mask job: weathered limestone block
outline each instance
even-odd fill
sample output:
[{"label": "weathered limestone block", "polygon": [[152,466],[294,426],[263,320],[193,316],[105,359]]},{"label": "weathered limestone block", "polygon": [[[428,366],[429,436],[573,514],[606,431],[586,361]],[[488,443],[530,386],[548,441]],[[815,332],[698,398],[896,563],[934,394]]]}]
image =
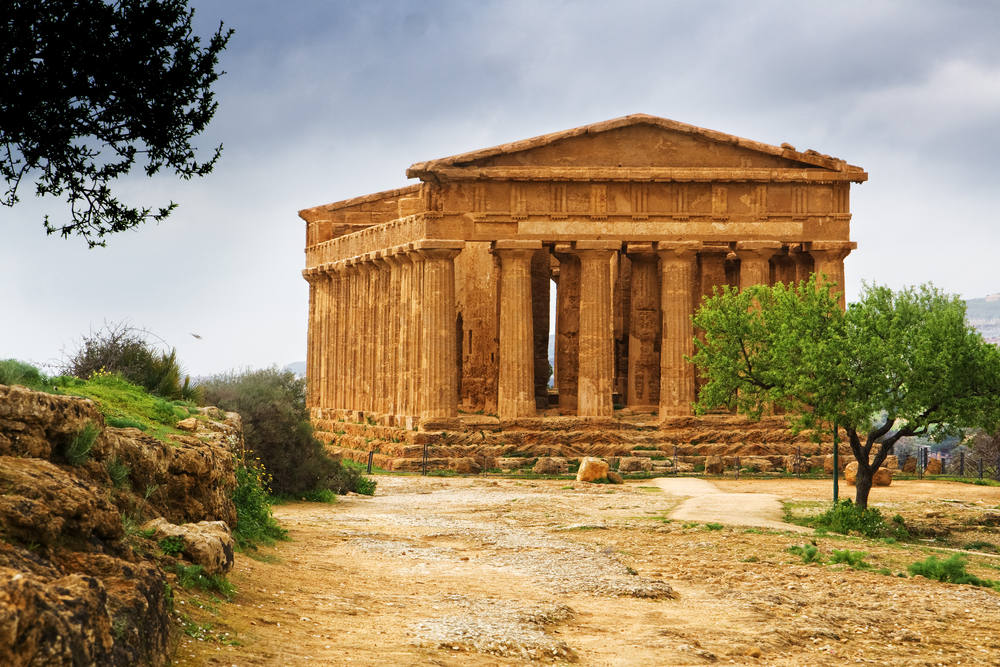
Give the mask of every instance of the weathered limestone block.
[{"label": "weathered limestone block", "polygon": [[[887,486],[891,485],[893,474],[891,470],[881,466],[875,473],[873,477],[873,486]],[[844,477],[846,482],[851,485],[855,485],[858,466],[857,461],[853,461],[844,468]]]},{"label": "weathered limestone block", "polygon": [[898,470],[899,466],[898,461],[898,457],[894,455],[888,455],[882,466],[890,470]]},{"label": "weathered limestone block", "polygon": [[505,471],[510,471],[528,467],[534,464],[536,460],[535,458],[516,457],[503,457],[496,460],[496,467]]},{"label": "weathered limestone block", "polygon": [[758,472],[770,472],[773,468],[773,466],[769,459],[762,457],[741,457],[741,466],[746,469],[756,470]]},{"label": "weathered limestone block", "polygon": [[[846,466],[854,457],[849,453],[848,454],[840,453],[838,456],[838,463],[839,471],[843,471]],[[826,455],[823,460],[823,465],[824,473],[832,475],[833,471],[833,454],[829,455]]]},{"label": "weathered limestone block", "polygon": [[910,456],[905,460],[903,467],[903,472],[912,474],[916,472],[916,457]]},{"label": "weathered limestone block", "polygon": [[[24,387],[0,385],[0,457],[5,455],[51,459],[61,446],[67,443],[89,423],[103,428],[104,422],[103,417],[93,402],[86,398],[56,395],[33,391]],[[91,450],[91,455],[96,458],[103,458],[105,443],[102,438],[98,438]]]},{"label": "weathered limestone block", "polygon": [[540,457],[533,467],[532,472],[536,474],[550,475],[557,474],[565,474],[568,470],[568,463],[566,459],[562,457]]},{"label": "weathered limestone block", "polygon": [[623,484],[624,480],[622,476],[618,473],[614,471],[608,470],[606,477],[609,482],[613,484]]},{"label": "weathered limestone block", "polygon": [[478,461],[472,457],[459,457],[451,459],[450,469],[461,474],[477,474],[482,472],[482,467]]},{"label": "weathered limestone block", "polygon": [[940,475],[942,472],[942,464],[941,459],[935,458],[930,458],[927,463],[927,467],[924,473],[931,475]]},{"label": "weathered limestone block", "polygon": [[609,468],[608,464],[604,461],[600,459],[592,457],[584,457],[581,461],[576,480],[582,482],[591,482],[606,479]]},{"label": "weathered limestone block", "polygon": [[198,420],[194,417],[190,417],[180,421],[176,423],[176,428],[186,431],[196,431],[198,427]]},{"label": "weathered limestone block", "polygon": [[632,457],[622,457],[619,462],[618,471],[622,473],[627,472],[650,472],[653,467],[653,463],[650,458],[630,456]]},{"label": "weathered limestone block", "polygon": [[169,537],[179,537],[183,544],[182,553],[185,558],[194,564],[201,565],[207,574],[224,574],[230,571],[234,563],[234,551],[235,543],[228,525],[221,521],[206,521],[178,525],[172,524],[161,517],[147,522],[141,527],[145,531],[154,531],[154,539],[159,540]]},{"label": "weathered limestone block", "polygon": [[708,456],[705,460],[705,474],[718,475],[723,473],[724,467],[722,458],[719,456]]}]

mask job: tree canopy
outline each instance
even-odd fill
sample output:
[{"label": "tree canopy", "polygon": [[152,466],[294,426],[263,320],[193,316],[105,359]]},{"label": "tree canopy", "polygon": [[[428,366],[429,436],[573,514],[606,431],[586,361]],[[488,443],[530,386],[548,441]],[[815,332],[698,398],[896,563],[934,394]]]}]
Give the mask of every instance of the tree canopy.
[{"label": "tree canopy", "polygon": [[859,300],[842,312],[829,285],[819,286],[814,278],[796,285],[755,286],[742,291],[728,288],[707,299],[694,317],[695,327],[704,331],[704,340],[697,340],[694,362],[708,382],[701,390],[696,408],[699,412],[725,405],[757,419],[772,405],[781,409],[796,428],[830,428],[834,422],[844,429],[858,465],[856,503],[866,508],[873,475],[901,437],[920,435],[944,438],[967,426],[995,429],[1000,420],[1000,352],[965,323],[965,302],[927,285],[895,291],[883,286],[866,285]]},{"label": "tree canopy", "polygon": [[204,130],[218,108],[211,87],[222,73],[216,70],[219,55],[233,33],[221,25],[204,46],[192,27],[193,12],[183,0],[7,0],[0,28],[0,172],[8,185],[0,201],[10,208],[19,201],[19,186],[30,184],[37,195],[63,197],[69,206],[67,220],[57,224],[44,217],[45,232],[82,236],[91,247],[105,244],[106,235],[130,229],[148,220],[161,221],[176,208],[174,201],[160,207],[131,206],[118,199],[109,186],[130,171],[138,158],[148,177],[165,168],[186,179],[210,173],[221,152],[221,144],[204,160],[199,160],[191,141]]}]

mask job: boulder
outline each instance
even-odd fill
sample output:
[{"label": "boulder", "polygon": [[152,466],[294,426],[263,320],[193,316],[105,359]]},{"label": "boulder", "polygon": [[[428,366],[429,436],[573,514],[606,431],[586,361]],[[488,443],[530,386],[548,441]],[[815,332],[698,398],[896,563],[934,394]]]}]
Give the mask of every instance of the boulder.
[{"label": "boulder", "polygon": [[[838,466],[841,472],[843,471],[847,465],[849,461],[853,459],[850,453],[839,452],[838,457]],[[831,454],[825,456],[823,460],[823,468],[825,474],[832,475],[833,471],[833,455]]]},{"label": "boulder", "polygon": [[937,458],[930,458],[927,463],[927,467],[924,474],[933,475],[940,475],[942,472],[942,464],[941,459]]},{"label": "boulder", "polygon": [[[893,475],[891,470],[881,466],[875,473],[873,477],[873,486],[887,486],[891,485]],[[844,468],[844,478],[846,483],[855,486],[858,466],[858,461],[852,461]]]},{"label": "boulder", "polygon": [[608,470],[606,477],[610,483],[615,484],[622,484],[624,481],[621,475],[616,472]]},{"label": "boulder", "polygon": [[527,467],[533,463],[536,460],[532,458],[516,457],[505,457],[496,459],[496,467],[502,470],[507,471],[516,470]]},{"label": "boulder", "polygon": [[694,468],[693,464],[688,463],[684,462],[677,462],[676,465],[671,468],[672,469],[679,473],[688,472],[693,472]]},{"label": "boulder", "polygon": [[[32,457],[49,460],[66,444],[90,422],[100,428],[104,426],[103,417],[94,402],[84,398],[36,392],[20,386],[0,385],[0,456]],[[91,450],[91,457],[102,459],[105,445],[103,438],[98,437]]]},{"label": "boulder", "polygon": [[651,471],[653,467],[653,463],[651,459],[643,457],[637,457],[631,456],[629,457],[622,457],[619,462],[618,470],[620,473],[633,472],[647,472]]},{"label": "boulder", "polygon": [[774,468],[770,460],[764,457],[749,456],[747,457],[741,457],[741,465],[744,469],[757,471],[758,472],[769,472]]},{"label": "boulder", "polygon": [[199,420],[194,417],[190,417],[185,419],[181,420],[176,423],[176,428],[181,430],[188,431],[192,432],[197,430],[199,425]]},{"label": "boulder", "polygon": [[844,478],[847,483],[851,485],[855,484],[858,465],[858,461],[851,461],[844,469]]},{"label": "boulder", "polygon": [[454,471],[461,474],[479,474],[482,470],[481,465],[472,457],[459,457],[451,459],[450,464],[450,468]]},{"label": "boulder", "polygon": [[564,474],[568,472],[568,463],[566,459],[562,457],[540,457],[532,468],[532,472],[536,474],[547,475]]},{"label": "boulder", "polygon": [[724,467],[722,458],[719,456],[708,456],[705,460],[705,474],[714,475],[719,475],[723,473]]},{"label": "boulder", "polygon": [[916,472],[916,457],[910,456],[905,460],[902,470],[906,473],[911,473],[911,474]]},{"label": "boulder", "polygon": [[609,468],[608,464],[604,461],[598,458],[592,457],[584,457],[581,460],[576,479],[581,482],[592,482],[606,479]]},{"label": "boulder", "polygon": [[234,562],[234,551],[235,543],[228,525],[221,521],[206,521],[178,525],[172,524],[161,517],[147,522],[141,527],[145,531],[153,531],[153,538],[158,541],[170,537],[180,538],[182,545],[182,555],[191,562],[202,566],[207,574],[225,574],[231,570]]},{"label": "boulder", "polygon": [[898,457],[894,455],[888,455],[883,463],[883,467],[894,471],[899,469]]}]

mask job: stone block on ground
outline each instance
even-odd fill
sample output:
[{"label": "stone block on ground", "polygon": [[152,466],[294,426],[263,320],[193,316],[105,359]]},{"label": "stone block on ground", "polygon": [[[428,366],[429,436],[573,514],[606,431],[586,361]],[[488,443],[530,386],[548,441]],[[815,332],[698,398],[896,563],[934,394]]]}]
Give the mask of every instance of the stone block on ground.
[{"label": "stone block on ground", "polygon": [[893,475],[893,471],[884,467],[880,467],[876,472],[873,478],[873,486],[891,486]]},{"label": "stone block on ground", "polygon": [[207,574],[225,574],[231,570],[234,562],[234,551],[235,543],[228,525],[221,521],[206,521],[176,525],[162,518],[158,518],[145,523],[141,528],[145,531],[154,530],[154,538],[158,541],[168,537],[176,537],[182,539],[182,555],[194,564],[201,565]]},{"label": "stone block on ground", "polygon": [[636,472],[650,472],[653,468],[653,462],[650,458],[630,456],[632,457],[622,457],[619,462],[618,473]]},{"label": "stone block on ground", "polygon": [[744,469],[753,470],[760,472],[769,472],[774,468],[770,460],[764,457],[749,456],[741,458],[741,465]]},{"label": "stone block on ground", "polygon": [[609,470],[607,474],[607,480],[613,484],[622,484],[624,481],[621,475],[616,472]]},{"label": "stone block on ground", "polygon": [[496,459],[496,467],[502,470],[507,471],[517,470],[523,468],[528,467],[534,464],[536,460],[535,458],[513,457],[504,457]]},{"label": "stone block on ground", "polygon": [[562,457],[540,457],[532,468],[532,473],[545,475],[564,474],[568,471],[568,463],[566,459]]},{"label": "stone block on ground", "polygon": [[905,460],[902,470],[906,473],[911,473],[911,474],[916,472],[916,457],[910,456]]},{"label": "stone block on ground", "polygon": [[592,482],[606,479],[609,468],[608,464],[604,461],[600,459],[592,457],[584,457],[581,461],[576,480],[582,482]]},{"label": "stone block on ground", "polygon": [[722,458],[718,456],[708,456],[705,460],[705,474],[718,475],[723,473],[724,467]]},{"label": "stone block on ground", "polygon": [[938,475],[942,474],[942,463],[940,459],[936,458],[932,458],[928,460],[927,467],[925,473],[931,475]]},{"label": "stone block on ground", "polygon": [[450,469],[460,474],[479,474],[482,470],[481,465],[472,457],[458,457],[451,460]]}]

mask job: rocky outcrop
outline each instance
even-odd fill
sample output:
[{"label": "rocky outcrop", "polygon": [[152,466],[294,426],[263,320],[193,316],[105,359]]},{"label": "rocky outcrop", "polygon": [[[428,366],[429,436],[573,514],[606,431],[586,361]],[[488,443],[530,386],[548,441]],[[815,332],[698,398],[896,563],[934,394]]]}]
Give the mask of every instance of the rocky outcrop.
[{"label": "rocky outcrop", "polygon": [[226,574],[231,570],[234,563],[234,553],[235,543],[231,531],[226,523],[221,521],[207,521],[177,525],[171,523],[162,518],[157,518],[146,523],[141,527],[145,531],[151,531],[157,541],[167,538],[174,538],[180,541],[182,555],[192,563],[199,565],[209,574]]},{"label": "rocky outcrop", "polygon": [[532,468],[532,472],[536,474],[548,475],[565,474],[568,470],[568,463],[564,457],[540,457]]},{"label": "rocky outcrop", "polygon": [[652,460],[646,457],[639,457],[633,456],[631,457],[622,457],[619,462],[618,470],[620,473],[633,472],[648,472],[652,470]]},{"label": "rocky outcrop", "polygon": [[[228,526],[235,525],[235,509],[230,499],[235,483],[233,452],[242,447],[242,431],[238,415],[215,412],[194,417],[193,428],[165,443],[136,429],[107,428],[97,405],[90,400],[0,385],[0,665],[158,665],[166,663],[169,632],[167,576],[157,559],[158,549],[132,527],[139,517],[177,523],[222,522],[196,528],[204,535],[203,547],[191,546],[190,557],[204,559],[219,573],[232,565],[232,540]],[[66,448],[89,423],[98,433],[83,463],[70,466]],[[129,473],[114,486],[107,470],[114,465]],[[217,549],[207,548],[214,534]]]}]

